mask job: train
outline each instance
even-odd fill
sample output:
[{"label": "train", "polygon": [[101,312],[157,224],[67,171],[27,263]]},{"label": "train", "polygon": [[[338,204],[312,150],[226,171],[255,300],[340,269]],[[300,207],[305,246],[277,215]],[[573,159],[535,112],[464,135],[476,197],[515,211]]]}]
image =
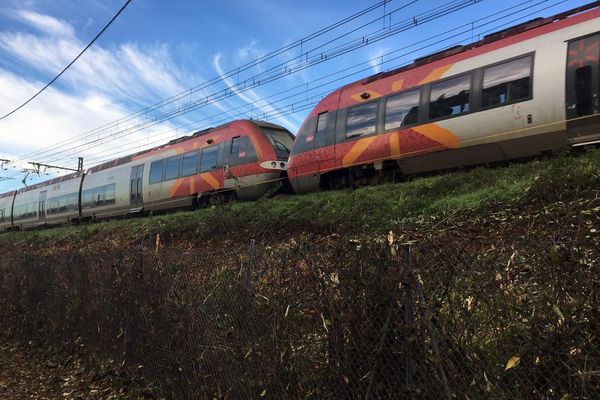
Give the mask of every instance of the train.
[{"label": "train", "polygon": [[215,195],[255,201],[287,183],[297,194],[329,189],[366,185],[392,177],[533,156],[565,146],[580,146],[600,143],[600,2],[596,2],[545,18],[538,18],[491,34],[471,44],[453,47],[415,60],[411,64],[348,84],[325,96],[308,115],[295,136],[284,127],[263,121],[239,120],[171,141],[165,145],[111,161],[88,169],[0,195],[0,230],[20,229],[198,206]]},{"label": "train", "polygon": [[232,197],[242,200],[255,200],[277,188],[285,174],[290,151],[295,137],[289,131],[278,125],[266,122],[250,120],[237,120],[217,127],[197,132],[191,135],[176,139],[164,145],[97,165],[85,171],[76,172],[8,193],[0,194],[0,230],[28,229],[42,226],[111,218],[199,206],[214,194]]}]

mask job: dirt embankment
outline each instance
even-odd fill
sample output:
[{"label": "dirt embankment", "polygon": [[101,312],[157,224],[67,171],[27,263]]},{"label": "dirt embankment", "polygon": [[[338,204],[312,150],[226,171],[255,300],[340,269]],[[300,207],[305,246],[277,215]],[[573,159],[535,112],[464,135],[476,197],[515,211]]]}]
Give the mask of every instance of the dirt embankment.
[{"label": "dirt embankment", "polygon": [[[68,356],[81,346],[111,373],[100,378],[97,390],[107,390],[106,395],[181,398],[388,398],[409,393],[421,398],[439,398],[445,395],[474,398],[561,398],[566,395],[584,399],[600,395],[600,384],[593,372],[600,370],[598,297],[600,293],[600,200],[592,190],[583,198],[560,201],[537,200],[519,207],[417,218],[403,226],[395,225],[393,235],[367,234],[342,229],[319,233],[292,227],[279,231],[246,231],[206,238],[201,229],[147,234],[120,229],[74,241],[34,242],[25,240],[3,246],[0,264],[0,318],[12,338],[32,338],[44,348],[60,348]],[[25,362],[23,351],[38,355],[38,373],[5,373],[0,391],[29,394],[38,388],[48,388],[49,397],[77,388],[84,398],[90,397],[98,367],[78,361],[53,361],[51,353],[3,342],[11,363]],[[150,384],[156,387],[155,393],[144,388]],[[28,378],[39,383],[24,385]],[[410,258],[405,251],[410,240]]]},{"label": "dirt embankment", "polygon": [[28,399],[49,400],[64,399],[68,400],[83,399],[123,399],[152,398],[155,389],[151,387],[145,387],[142,382],[131,379],[123,375],[113,363],[97,360],[93,361],[82,352],[81,356],[74,352],[66,354],[64,350],[57,351],[35,342],[21,342],[13,338],[7,338],[3,334],[0,338],[0,399],[13,400],[23,400]]}]

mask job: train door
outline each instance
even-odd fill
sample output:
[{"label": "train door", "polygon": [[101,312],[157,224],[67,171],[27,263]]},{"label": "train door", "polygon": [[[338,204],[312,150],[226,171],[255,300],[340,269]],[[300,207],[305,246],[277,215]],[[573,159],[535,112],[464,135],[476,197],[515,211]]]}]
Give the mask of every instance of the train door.
[{"label": "train door", "polygon": [[135,211],[140,210],[143,206],[143,174],[144,164],[132,167],[130,177],[130,208]]},{"label": "train door", "polygon": [[568,133],[574,144],[600,140],[600,33],[568,42],[568,51],[566,71],[566,112]]},{"label": "train door", "polygon": [[45,205],[47,193],[47,191],[41,191],[39,195],[38,210],[38,222],[43,225],[46,221]]}]

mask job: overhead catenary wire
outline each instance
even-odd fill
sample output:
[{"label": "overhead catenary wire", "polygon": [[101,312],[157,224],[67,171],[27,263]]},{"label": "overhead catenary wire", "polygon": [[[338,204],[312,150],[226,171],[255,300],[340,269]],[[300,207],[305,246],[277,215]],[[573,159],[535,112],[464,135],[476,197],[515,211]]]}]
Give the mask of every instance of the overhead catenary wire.
[{"label": "overhead catenary wire", "polygon": [[[231,97],[235,92],[230,88],[225,88],[204,97],[191,104],[187,104],[183,108],[180,106],[145,119],[146,122],[139,123],[133,127],[129,127],[116,132],[110,133],[106,136],[110,137],[127,130],[134,129],[137,131],[140,127],[151,127],[165,121],[198,109],[208,105],[214,104],[221,100]],[[240,92],[244,92],[271,82],[274,80],[287,76],[292,72],[287,69],[277,74],[272,73],[291,61],[287,60],[255,75],[247,78],[243,81],[248,82],[253,81],[253,85],[247,85],[244,83],[243,88],[235,89]],[[249,68],[235,68],[206,82],[191,89],[183,92],[184,97],[188,96],[191,90],[204,89],[216,83],[224,82],[227,79],[231,78],[235,73]],[[388,13],[384,17],[379,17],[362,26],[363,27],[380,20],[416,2],[416,0],[412,0],[408,3],[403,5]],[[68,143],[74,143],[102,133],[98,131],[94,131],[86,135],[76,137]],[[25,158],[34,156],[38,157],[42,156],[47,157],[48,150],[42,150],[19,158],[20,161]],[[105,138],[100,137],[82,144],[61,151],[70,152],[79,146],[84,146],[90,143],[95,143]],[[345,37],[350,33],[354,32],[356,28],[338,35],[335,39],[328,42],[331,43],[337,40]],[[455,0],[449,3],[466,2],[471,3],[482,0]],[[314,51],[314,48],[292,59],[303,58],[305,54],[309,54]],[[327,57],[322,57],[315,65],[327,61]],[[275,53],[280,54],[285,52],[276,49]],[[353,16],[346,18],[352,20],[357,18]],[[260,57],[266,60],[274,57]],[[175,101],[168,101],[165,105],[171,104]],[[251,64],[255,65],[255,62],[250,62],[245,65]],[[307,69],[305,65],[301,70]],[[317,49],[323,47],[317,45]],[[328,32],[331,29],[325,28]],[[265,78],[268,74],[272,74],[266,78]],[[121,124],[124,122],[118,120]],[[54,148],[59,146],[50,146]],[[50,153],[51,156],[56,153]]]},{"label": "overhead catenary wire", "polygon": [[[443,33],[452,35],[440,38],[441,34],[435,35],[423,40],[422,42],[438,39],[434,42],[410,51],[401,54],[387,60],[384,64],[389,64],[411,54],[448,41],[482,28],[521,11],[544,3],[546,1],[540,1],[527,7],[526,3],[531,3],[536,0],[530,0],[521,5],[525,8],[513,11],[516,7],[510,7],[480,19],[469,22],[451,29]],[[312,107],[325,95],[331,91],[326,90],[315,95],[311,95],[307,100],[283,105],[269,113],[265,117],[266,121]],[[232,118],[247,116],[247,108],[249,104],[245,104],[230,111],[242,110],[236,114],[227,116],[223,112],[186,125],[209,121],[219,124],[227,121]],[[141,150],[149,144],[145,145],[135,145],[115,153],[100,155],[110,150],[101,151],[87,160],[95,164],[109,161],[125,151]],[[369,70],[371,66],[350,73],[310,88],[313,90],[326,87],[337,82]],[[519,19],[526,18],[531,15],[568,1],[562,0],[549,6],[531,11],[529,14],[521,15]],[[509,24],[514,24],[514,20],[493,27],[483,31],[477,31],[477,35],[482,35],[499,29]],[[374,58],[345,69],[339,72],[347,72],[378,59]],[[273,105],[271,98],[291,91],[286,90],[266,97],[257,101],[270,101]],[[416,45],[412,44],[395,50],[385,54],[387,56],[403,51]],[[478,25],[474,24],[509,11],[512,11],[508,14]],[[170,129],[155,135],[159,136],[179,131],[184,125],[174,129]],[[302,95],[302,92],[289,94],[276,102],[285,100]],[[181,134],[190,133],[197,129],[191,129],[187,131],[180,132]],[[396,69],[407,64],[395,65],[390,69]],[[152,143],[160,146],[159,138]],[[322,77],[311,82],[320,81],[326,77]],[[441,50],[448,47],[444,46],[433,51]],[[298,84],[292,91],[303,86]],[[209,126],[203,124],[201,129]],[[455,42],[450,45],[459,44]],[[221,119],[217,119],[220,115]]]},{"label": "overhead catenary wire", "polygon": [[[545,9],[550,8],[562,3],[563,3],[567,0],[561,1],[551,5],[543,9]],[[480,35],[497,29],[499,28],[495,27],[487,31],[477,33],[477,35]],[[538,5],[542,3],[546,3],[548,0],[544,1],[541,1],[537,3],[530,7],[532,7]],[[540,12],[540,10],[535,10],[537,11],[533,11],[529,14],[527,15],[535,14]],[[522,16],[517,19],[520,19],[525,18],[525,16]],[[390,60],[386,59],[386,64],[388,64]],[[506,25],[510,24],[513,22],[509,22],[507,23],[503,25]],[[514,14],[521,11],[520,10],[515,12],[511,14]],[[489,16],[486,17],[481,19],[489,18]],[[386,58],[388,55],[389,54],[385,54]],[[505,16],[501,18],[506,18],[506,16]],[[471,27],[468,29],[471,30]],[[513,7],[511,8],[515,8],[517,7]],[[296,111],[298,110],[297,108]]]},{"label": "overhead catenary wire", "polygon": [[[428,45],[416,50],[420,50],[426,47],[428,47],[431,45]],[[491,16],[487,16],[487,17],[480,19],[480,20],[489,18]],[[495,27],[490,30],[495,30],[499,28],[497,27]],[[445,39],[443,39],[437,42],[436,43],[442,42]],[[503,11],[495,14],[498,14],[507,10],[503,10]],[[539,10],[537,11],[533,11],[533,13],[539,12]],[[396,52],[403,49],[399,49],[394,52]],[[387,63],[392,60],[389,60],[385,62]],[[538,3],[535,5],[542,3],[542,2]],[[506,23],[509,24],[513,22],[511,22]],[[487,24],[484,24],[480,26],[483,26]],[[471,26],[470,28],[469,26],[469,30],[471,30]],[[501,18],[497,18],[496,20],[500,19]],[[296,112],[298,109],[299,108],[296,108]],[[466,23],[463,27],[467,25]],[[460,32],[462,33],[466,32],[465,30],[464,32]],[[455,30],[457,29],[459,28],[455,28]],[[489,24],[489,23],[490,22],[486,23]],[[438,35],[434,36],[435,37]],[[408,54],[410,53],[405,53]],[[551,5],[550,7],[552,7]],[[514,8],[513,6],[512,8]],[[521,18],[523,18],[522,16]],[[470,26],[470,24],[468,25]],[[452,31],[451,29],[450,31]],[[479,34],[481,34],[480,32]],[[276,111],[278,111],[277,109]]]},{"label": "overhead catenary wire", "polygon": [[[494,19],[483,24],[477,25],[473,25],[476,23],[506,12],[513,10],[518,7],[513,6],[482,18],[461,25],[439,34],[435,35],[423,40],[422,42],[440,38],[442,35],[451,34],[451,36],[444,37],[428,45],[420,47],[412,51],[400,55],[387,60],[386,64],[416,52],[446,41],[458,36],[469,33],[474,29],[480,29],[481,27],[489,25],[501,19],[519,12],[525,9],[529,9],[547,1],[547,0],[539,1],[535,4],[528,6],[525,5],[536,0],[531,0],[522,4],[523,8],[502,17]],[[233,111],[246,108],[251,104],[244,104],[233,109],[214,115],[204,118],[200,121],[195,121],[194,123],[202,122],[210,120],[214,123],[219,123],[227,121],[227,117],[219,119],[217,117],[221,117]],[[313,87],[309,90],[314,90],[340,81],[362,72],[368,71],[371,66],[341,77]],[[255,103],[272,99],[273,97],[299,89],[303,88],[305,84],[301,84],[290,89],[256,100]],[[368,64],[377,59],[377,57],[357,64],[340,71],[343,72]],[[414,46],[415,45],[408,45],[384,54],[387,57]],[[281,110],[281,108],[291,107],[298,111],[300,106],[297,102],[290,105],[285,105],[275,111]],[[283,100],[302,95],[304,91],[300,91],[286,96]],[[229,117],[233,118],[247,115],[247,111],[243,111]],[[131,130],[127,135],[134,134],[140,130]],[[324,77],[308,82],[313,83],[322,80]],[[176,129],[170,129],[166,132],[178,131],[181,126]],[[505,24],[490,29],[491,31],[496,30]],[[272,113],[268,113],[267,117],[273,119]],[[318,95],[323,96],[330,91],[326,91]],[[204,125],[196,129],[202,129],[208,127]],[[551,7],[567,0],[562,0],[561,2],[553,4]],[[479,35],[487,33],[487,31],[482,32],[478,32]],[[532,13],[543,11],[543,9],[534,11]],[[136,150],[144,146],[136,146]],[[90,160],[95,163],[95,157]],[[510,25],[513,21],[505,23]],[[397,68],[402,65],[398,65],[393,68]],[[112,154],[123,154],[121,152]]]},{"label": "overhead catenary wire", "polygon": [[0,116],[0,120],[2,120],[13,114],[24,107],[42,93],[67,71],[84,53],[87,49],[93,45],[96,41],[108,28],[125,9],[129,4],[133,0],[127,0],[123,6],[119,10],[101,30],[75,58],[62,70],[51,80],[43,87],[31,97],[23,103],[11,111],[1,117]]},{"label": "overhead catenary wire", "polygon": [[[245,80],[245,82],[221,90],[191,104],[164,112],[153,119],[109,134],[105,136],[90,140],[86,143],[70,147],[63,150],[47,153],[43,157],[50,157],[60,153],[72,153],[92,144],[100,143],[108,138],[113,138],[121,134],[155,126],[159,124],[192,111],[214,104],[235,94],[242,93],[314,66],[325,62],[355,50],[412,28],[417,25],[413,24],[416,17],[421,25],[459,10],[469,5],[474,4],[482,0],[454,0],[419,14],[415,17],[407,18],[396,24],[394,29],[390,29],[383,37],[378,30],[371,34],[349,41],[345,44],[347,48],[340,50],[340,46],[333,49],[331,54],[322,52],[311,57],[309,62],[302,61],[303,55],[295,57],[296,63],[291,67],[273,74],[272,72],[289,63],[288,60]],[[389,12],[386,17],[398,11],[403,6]],[[383,17],[379,17],[364,26],[374,23]],[[341,38],[346,36],[347,32],[337,37]],[[312,48],[304,54],[313,52]],[[332,43],[336,40],[331,40],[327,43]],[[252,79],[252,84],[247,82]],[[323,47],[318,45],[318,49]]]},{"label": "overhead catenary wire", "polygon": [[[228,71],[224,76],[230,77],[237,73],[242,72],[260,64],[299,46],[301,46],[331,31],[336,28],[363,16],[381,7],[392,0],[383,0],[358,12],[333,23],[313,33],[295,41],[292,43],[270,52],[265,55]],[[48,147],[53,148],[62,144],[70,143],[88,135],[94,135],[103,130],[127,122],[147,113],[186,97],[199,90],[207,87],[222,80],[222,76],[218,75],[201,84],[197,85],[168,98],[141,109],[116,120],[77,135],[76,139],[68,139]],[[29,157],[40,153],[35,152],[25,154],[22,158]]]}]

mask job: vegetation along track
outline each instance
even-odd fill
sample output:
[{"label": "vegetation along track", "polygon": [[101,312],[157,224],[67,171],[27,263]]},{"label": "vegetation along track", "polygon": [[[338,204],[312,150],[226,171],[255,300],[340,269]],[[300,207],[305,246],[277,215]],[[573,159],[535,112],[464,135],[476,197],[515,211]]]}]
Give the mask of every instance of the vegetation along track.
[{"label": "vegetation along track", "polygon": [[[84,344],[85,354],[114,362],[125,372],[155,385],[160,397],[182,398],[390,398],[409,391],[416,398],[468,397],[473,398],[596,398],[599,394],[600,351],[597,344],[600,243],[600,150],[591,149],[578,154],[562,154],[546,159],[494,169],[481,168],[414,179],[403,183],[245,203],[233,203],[195,211],[146,218],[0,235],[0,319],[11,337],[73,352]],[[410,263],[406,257],[404,243],[412,242]]]}]

